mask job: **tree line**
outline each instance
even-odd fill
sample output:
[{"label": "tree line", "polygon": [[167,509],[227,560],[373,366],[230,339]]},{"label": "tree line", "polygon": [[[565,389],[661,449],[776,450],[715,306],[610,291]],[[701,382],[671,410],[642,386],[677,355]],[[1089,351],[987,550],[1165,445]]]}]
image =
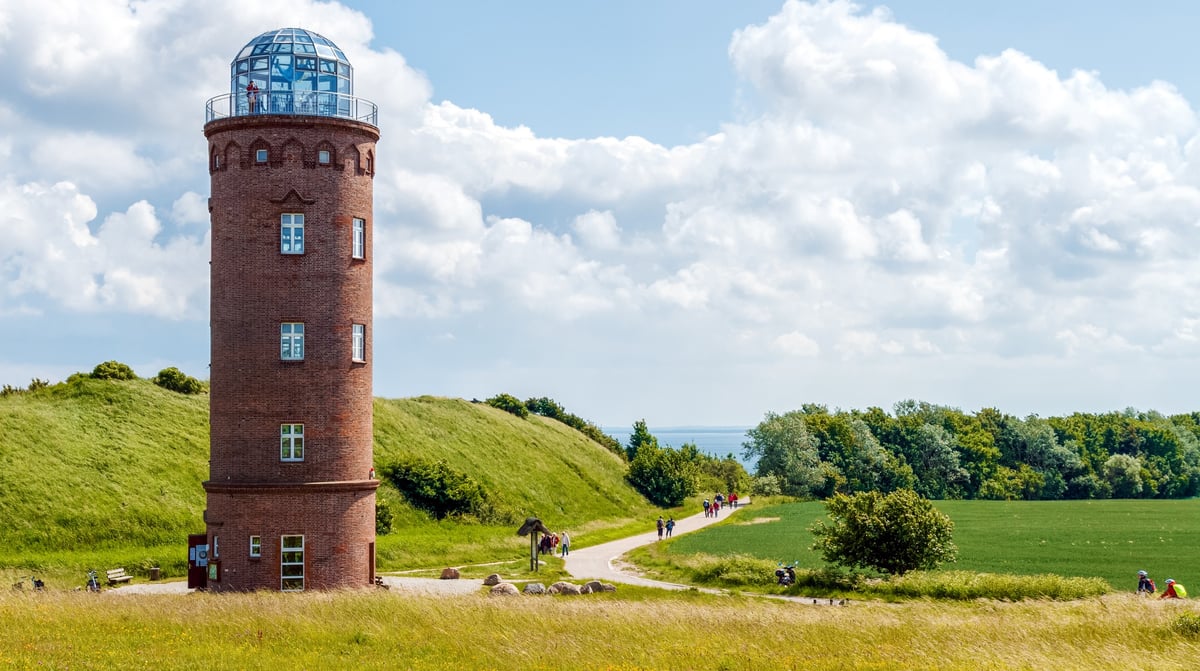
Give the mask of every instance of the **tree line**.
[{"label": "tree line", "polygon": [[973,413],[909,399],[896,404],[891,414],[875,406],[866,410],[830,411],[826,405],[808,404],[785,414],[767,413],[762,422],[747,432],[743,457],[756,463],[753,491],[760,494],[779,493],[804,498],[824,499],[839,493],[910,489],[929,499],[1043,500],[1119,498],[1180,498],[1196,496],[1200,487],[1200,413],[1165,416],[1156,412],[1075,413],[1064,417],[1015,417],[989,407]]}]

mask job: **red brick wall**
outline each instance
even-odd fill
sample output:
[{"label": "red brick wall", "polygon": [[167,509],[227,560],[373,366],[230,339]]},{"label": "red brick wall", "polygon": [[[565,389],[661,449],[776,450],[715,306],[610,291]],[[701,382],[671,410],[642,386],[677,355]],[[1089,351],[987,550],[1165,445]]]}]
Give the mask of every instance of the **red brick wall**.
[{"label": "red brick wall", "polygon": [[[370,545],[374,542],[374,492],[347,488],[303,492],[295,490],[210,491],[208,495],[209,543],[214,535],[219,537],[218,565],[221,579],[208,583],[213,591],[280,590],[281,536],[286,535],[303,535],[305,543],[305,589],[324,589],[344,587],[363,587],[372,584]],[[262,539],[261,558],[249,557],[249,538],[256,534]],[[213,518],[221,518],[220,524],[211,522]]]},{"label": "red brick wall", "polygon": [[[240,547],[252,533],[277,545],[280,528],[322,540],[323,553],[351,543],[373,542],[375,482],[367,480],[372,463],[372,183],[377,128],[355,121],[323,117],[265,115],[222,119],[206,124],[211,182],[212,257],[211,261],[210,464],[208,532],[239,538]],[[353,483],[364,500],[298,490],[287,494],[263,492],[261,502],[249,493],[238,493],[236,506],[213,493],[213,486],[271,486],[319,482]],[[292,255],[280,253],[280,213],[304,213],[304,254]],[[281,361],[279,339],[281,322],[304,322],[304,361]],[[280,460],[280,424],[304,424],[304,461],[292,463]],[[231,573],[227,586],[278,589],[278,556],[269,586],[249,564]],[[351,361],[351,324],[366,324],[366,362]],[[352,218],[366,220],[366,258],[352,259]],[[348,511],[368,504],[371,508],[369,540],[357,524],[346,527]],[[338,566],[348,584],[363,584],[367,573],[366,557],[360,557],[354,567]],[[330,561],[314,545],[308,561]],[[319,149],[331,151],[330,165],[318,164]],[[255,149],[267,149],[267,163],[256,162]],[[331,540],[345,532],[346,542]]]}]

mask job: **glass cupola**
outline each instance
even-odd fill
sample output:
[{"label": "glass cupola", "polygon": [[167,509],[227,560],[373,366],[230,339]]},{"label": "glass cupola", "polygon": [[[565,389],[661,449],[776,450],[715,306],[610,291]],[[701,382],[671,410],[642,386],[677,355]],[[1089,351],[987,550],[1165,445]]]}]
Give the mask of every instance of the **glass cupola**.
[{"label": "glass cupola", "polygon": [[230,116],[265,114],[285,114],[347,117],[376,124],[376,109],[375,104],[354,98],[353,68],[342,50],[329,39],[317,33],[301,28],[283,28],[263,33],[250,41],[240,50],[231,64],[230,94],[209,100],[208,120]]}]

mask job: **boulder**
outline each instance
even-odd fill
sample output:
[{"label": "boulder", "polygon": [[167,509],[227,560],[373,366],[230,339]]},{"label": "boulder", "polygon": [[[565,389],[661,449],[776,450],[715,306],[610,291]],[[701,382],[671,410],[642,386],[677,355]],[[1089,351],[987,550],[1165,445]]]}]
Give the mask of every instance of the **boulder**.
[{"label": "boulder", "polygon": [[608,584],[593,580],[585,584],[584,589],[586,589],[588,593],[615,592],[616,588],[614,585]]},{"label": "boulder", "polygon": [[527,583],[522,590],[524,594],[543,594],[546,592],[546,588],[540,583],[533,582],[535,583]]},{"label": "boulder", "polygon": [[590,594],[591,592],[590,583],[586,583],[580,587],[580,594]]},{"label": "boulder", "polygon": [[560,581],[551,585],[548,591],[553,594],[578,595],[582,593],[579,586],[564,581]]},{"label": "boulder", "polygon": [[458,569],[454,568],[446,568],[441,572],[440,579],[447,580],[455,580],[460,578],[460,573]]},{"label": "boulder", "polygon": [[519,596],[520,593],[514,585],[510,583],[500,583],[494,586],[493,586],[489,593],[492,596]]},{"label": "boulder", "polygon": [[501,579],[499,574],[490,574],[484,579],[483,584],[486,586],[495,586],[501,583]]}]

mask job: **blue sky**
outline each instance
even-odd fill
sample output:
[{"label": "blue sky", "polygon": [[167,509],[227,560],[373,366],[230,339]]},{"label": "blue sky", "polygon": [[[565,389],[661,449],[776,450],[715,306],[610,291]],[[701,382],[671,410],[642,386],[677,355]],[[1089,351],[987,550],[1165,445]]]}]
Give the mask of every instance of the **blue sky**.
[{"label": "blue sky", "polygon": [[356,66],[356,94],[381,104],[380,176],[376,180],[375,388],[377,396],[551,396],[578,414],[605,425],[744,425],[810,401],[843,407],[883,406],[911,397],[973,410],[988,405],[1021,415],[1138,407],[1173,412],[1195,409],[1190,389],[1200,370],[1200,276],[1192,259],[1200,233],[1200,154],[1194,8],[1187,3],[890,2],[886,4],[743,2],[482,3],[298,2],[68,2],[51,17],[38,3],[9,0],[0,9],[0,251],[0,383],[24,385],[33,377],[55,380],[115,357],[148,376],[169,365],[207,376],[207,182],[202,131],[204,100],[227,90],[227,65],[241,45],[265,30],[299,24],[337,41]]}]

